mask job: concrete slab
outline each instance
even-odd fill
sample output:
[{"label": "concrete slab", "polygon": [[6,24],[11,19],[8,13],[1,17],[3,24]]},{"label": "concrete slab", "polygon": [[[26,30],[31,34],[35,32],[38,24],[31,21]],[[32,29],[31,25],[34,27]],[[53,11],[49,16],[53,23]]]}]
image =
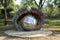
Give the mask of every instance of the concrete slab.
[{"label": "concrete slab", "polygon": [[52,31],[48,30],[43,30],[31,31],[18,31],[12,30],[8,30],[4,32],[6,33],[6,34],[10,36],[22,37],[38,37],[43,36],[47,36],[52,34]]}]

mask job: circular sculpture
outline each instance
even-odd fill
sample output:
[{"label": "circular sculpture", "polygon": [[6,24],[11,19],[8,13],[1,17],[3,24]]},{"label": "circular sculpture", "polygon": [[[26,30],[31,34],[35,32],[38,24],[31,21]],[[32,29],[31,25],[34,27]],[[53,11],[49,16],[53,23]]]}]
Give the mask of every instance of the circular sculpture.
[{"label": "circular sculpture", "polygon": [[15,15],[14,14],[13,21],[14,26],[18,31],[23,30],[37,30],[41,28],[43,24],[43,14],[41,10],[31,7],[27,7],[23,8],[22,8],[19,10],[18,11]]}]

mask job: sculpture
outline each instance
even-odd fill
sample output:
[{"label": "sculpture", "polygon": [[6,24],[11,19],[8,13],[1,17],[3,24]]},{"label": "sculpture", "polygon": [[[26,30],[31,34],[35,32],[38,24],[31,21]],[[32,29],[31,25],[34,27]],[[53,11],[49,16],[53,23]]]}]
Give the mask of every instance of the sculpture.
[{"label": "sculpture", "polygon": [[27,31],[32,30],[38,30],[42,27],[43,23],[43,14],[41,10],[36,8],[30,7],[24,7],[26,8],[22,8],[19,10],[18,11],[14,16],[13,18],[13,22],[14,26],[18,31],[23,30],[29,30]]},{"label": "sculpture", "polygon": [[[20,37],[21,38],[21,37],[24,37],[24,38],[27,37],[27,38],[30,38],[31,37],[47,36],[52,34],[52,31],[49,30],[41,29],[42,26],[44,21],[43,19],[43,14],[42,11],[40,9],[34,8],[33,7],[25,7],[25,8],[22,8],[17,11],[13,18],[13,25],[14,25],[14,28],[17,28],[15,30],[9,30],[4,32],[5,32],[7,35],[10,35],[10,36],[16,36],[16,37]],[[41,30],[40,29],[41,29]],[[16,31],[17,30],[17,31]]]}]

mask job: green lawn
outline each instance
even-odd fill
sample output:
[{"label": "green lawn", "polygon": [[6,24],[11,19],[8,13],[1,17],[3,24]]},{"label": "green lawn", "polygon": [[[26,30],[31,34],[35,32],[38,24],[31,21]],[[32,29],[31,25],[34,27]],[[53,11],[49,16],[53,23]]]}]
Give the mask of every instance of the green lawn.
[{"label": "green lawn", "polygon": [[[4,21],[4,19],[0,19],[0,26],[3,26],[4,24],[5,19]],[[9,26],[10,25],[12,24],[12,19],[8,19],[7,21]]]},{"label": "green lawn", "polygon": [[60,25],[60,19],[46,19],[44,23],[44,25],[48,26],[52,27],[50,26],[55,26],[59,27]]},{"label": "green lawn", "polygon": [[14,29],[12,23],[12,19],[8,19],[7,23],[8,21],[8,25],[4,25],[4,19],[0,19],[0,30],[10,29]]},{"label": "green lawn", "polygon": [[[50,27],[55,26],[60,27],[60,19],[45,19],[44,22],[45,20],[44,25]],[[0,26],[4,26],[4,19],[0,19]],[[8,25],[12,25],[12,19],[8,19],[7,23],[8,21]]]}]

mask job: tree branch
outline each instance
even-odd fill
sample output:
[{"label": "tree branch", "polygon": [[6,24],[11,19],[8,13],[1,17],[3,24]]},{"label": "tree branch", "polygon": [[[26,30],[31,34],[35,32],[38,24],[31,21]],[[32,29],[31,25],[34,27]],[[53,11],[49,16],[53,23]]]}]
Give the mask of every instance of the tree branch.
[{"label": "tree branch", "polygon": [[35,4],[39,7],[39,6],[35,0],[34,0]]},{"label": "tree branch", "polygon": [[44,0],[44,1],[42,5],[43,6],[46,0]]}]

